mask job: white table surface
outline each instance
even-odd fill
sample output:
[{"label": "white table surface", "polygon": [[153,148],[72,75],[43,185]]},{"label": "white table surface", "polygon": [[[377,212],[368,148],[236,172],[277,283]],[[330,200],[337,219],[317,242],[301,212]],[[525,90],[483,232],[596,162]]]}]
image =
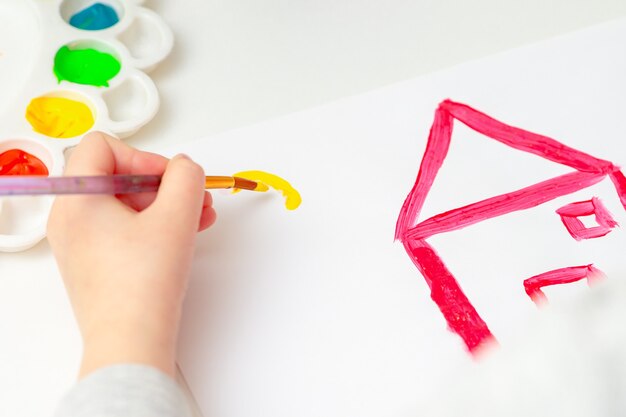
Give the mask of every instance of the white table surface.
[{"label": "white table surface", "polygon": [[[200,137],[275,117],[483,56],[625,15],[626,3],[622,0],[511,0],[435,1],[426,0],[358,1],[317,0],[313,2],[274,0],[185,1],[147,0],[146,5],[164,16],[174,30],[177,41],[172,55],[152,73],[161,93],[162,107],[156,119],[128,142],[144,149],[156,150]],[[42,242],[31,250],[15,254],[0,254],[0,323],[2,372],[0,378],[0,416],[48,416],[61,395],[73,382],[80,354],[79,338],[62,285],[47,243]]]},{"label": "white table surface", "polygon": [[626,14],[626,2],[622,0],[439,0],[317,0],[313,1],[259,0],[176,1],[168,0],[147,0],[145,4],[164,16],[175,32],[176,44],[172,55],[153,72],[163,103],[158,117],[129,141],[134,145],[153,150],[264,120],[406,79],[621,16]]}]

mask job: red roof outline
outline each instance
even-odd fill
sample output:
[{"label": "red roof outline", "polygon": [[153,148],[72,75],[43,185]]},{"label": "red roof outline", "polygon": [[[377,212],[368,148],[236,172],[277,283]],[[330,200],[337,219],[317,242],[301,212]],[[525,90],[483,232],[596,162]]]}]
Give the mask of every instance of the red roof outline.
[{"label": "red roof outline", "polygon": [[[626,210],[626,178],[616,165],[609,161],[597,158],[578,150],[565,145],[551,138],[508,125],[466,105],[445,99],[438,107],[414,187],[405,200],[397,223],[395,236],[397,240],[424,238],[437,234],[458,229],[490,218],[539,205],[553,199],[588,187],[610,176],[622,204]],[[574,168],[575,172],[553,178],[529,187],[496,196],[436,215],[415,225],[428,193],[447,154],[451,141],[453,125],[455,118],[473,130],[510,147],[539,156],[551,161]]]}]

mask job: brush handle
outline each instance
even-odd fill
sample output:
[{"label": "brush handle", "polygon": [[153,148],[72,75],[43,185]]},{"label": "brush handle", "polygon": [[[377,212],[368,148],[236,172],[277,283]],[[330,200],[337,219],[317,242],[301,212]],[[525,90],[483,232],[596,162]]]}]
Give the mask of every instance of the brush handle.
[{"label": "brush handle", "polygon": [[[41,195],[92,194],[125,194],[157,191],[161,182],[161,175],[111,175],[107,176],[50,177],[38,176],[0,176],[0,196],[25,195]],[[217,176],[210,176],[205,179],[205,188],[209,189],[222,188],[238,188],[252,190],[256,189],[258,183],[237,177]]]}]

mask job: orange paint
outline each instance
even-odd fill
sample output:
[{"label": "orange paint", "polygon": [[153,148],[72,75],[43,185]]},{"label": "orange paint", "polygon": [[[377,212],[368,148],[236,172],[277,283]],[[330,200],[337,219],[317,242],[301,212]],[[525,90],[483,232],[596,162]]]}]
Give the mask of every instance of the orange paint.
[{"label": "orange paint", "polygon": [[20,175],[43,176],[48,176],[49,172],[45,164],[38,158],[26,152],[19,149],[11,149],[0,154],[0,175]]}]

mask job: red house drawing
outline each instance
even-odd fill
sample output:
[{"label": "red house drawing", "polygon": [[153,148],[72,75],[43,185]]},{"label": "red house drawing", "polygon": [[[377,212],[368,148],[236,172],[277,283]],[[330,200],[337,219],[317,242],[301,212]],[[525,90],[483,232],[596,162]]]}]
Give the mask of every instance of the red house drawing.
[{"label": "red house drawing", "polygon": [[[494,338],[487,325],[478,313],[440,257],[427,241],[429,237],[459,229],[491,218],[534,207],[594,185],[607,177],[612,181],[622,205],[626,211],[626,178],[616,165],[567,146],[551,138],[505,124],[464,104],[446,100],[438,106],[415,184],[404,202],[396,225],[395,238],[403,243],[405,250],[425,279],[431,291],[431,297],[442,313],[450,329],[461,337],[470,352],[475,352],[477,348]],[[572,168],[572,172],[521,189],[449,210],[418,222],[421,209],[448,152],[455,119],[474,130],[508,146]],[[577,240],[601,237],[610,232],[617,224],[599,200],[595,197],[588,201],[581,201],[564,206],[557,211],[570,234]],[[585,279],[591,280],[600,273],[592,264],[562,268],[531,277],[524,281],[525,292],[536,302],[545,298],[542,287]],[[598,226],[586,227],[577,217],[594,215]]]}]

